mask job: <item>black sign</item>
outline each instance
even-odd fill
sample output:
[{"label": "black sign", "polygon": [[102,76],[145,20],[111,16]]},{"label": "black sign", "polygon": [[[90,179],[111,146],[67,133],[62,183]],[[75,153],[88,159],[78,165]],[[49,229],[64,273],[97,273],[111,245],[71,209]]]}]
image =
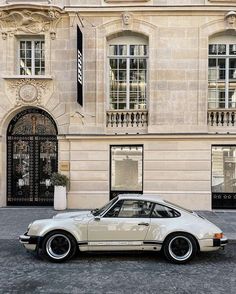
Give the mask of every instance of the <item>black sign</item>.
[{"label": "black sign", "polygon": [[83,105],[83,38],[82,33],[79,27],[77,25],[77,101],[82,107]]}]

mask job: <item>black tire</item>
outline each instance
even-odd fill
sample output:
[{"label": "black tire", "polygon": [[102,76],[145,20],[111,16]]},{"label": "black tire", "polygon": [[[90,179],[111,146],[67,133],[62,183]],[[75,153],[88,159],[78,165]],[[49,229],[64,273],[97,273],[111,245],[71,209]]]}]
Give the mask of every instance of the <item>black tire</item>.
[{"label": "black tire", "polygon": [[53,231],[48,234],[47,234],[43,240],[42,245],[42,253],[45,258],[50,261],[55,262],[62,262],[71,259],[75,254],[77,250],[77,244],[75,238],[70,234],[66,232],[62,231]]},{"label": "black tire", "polygon": [[164,255],[170,262],[178,264],[182,264],[186,263],[195,257],[198,249],[197,244],[197,243],[194,237],[189,234],[185,233],[175,233],[168,236],[167,237],[163,245],[163,251]]}]

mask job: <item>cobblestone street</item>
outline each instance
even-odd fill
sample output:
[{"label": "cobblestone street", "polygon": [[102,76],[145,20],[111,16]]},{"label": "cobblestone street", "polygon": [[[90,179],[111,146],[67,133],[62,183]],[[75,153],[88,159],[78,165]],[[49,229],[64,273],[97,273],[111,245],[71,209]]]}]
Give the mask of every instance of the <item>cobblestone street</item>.
[{"label": "cobblestone street", "polygon": [[15,240],[0,240],[1,249],[0,260],[1,267],[0,282],[0,293],[87,293],[160,293],[164,294],[177,293],[200,293],[204,294],[211,293],[235,293],[236,285],[236,244],[232,244],[224,251],[213,253],[203,253],[189,264],[180,266],[167,263],[160,254],[148,253],[133,254],[129,253],[125,254],[82,254],[67,263],[59,264],[55,264],[47,262],[26,252],[20,244]]},{"label": "cobblestone street", "polygon": [[[75,293],[82,294],[111,293],[143,294],[155,293],[159,294],[186,293],[200,294],[217,293],[235,293],[236,285],[236,243],[230,243],[225,250],[212,253],[202,253],[189,264],[179,266],[168,263],[159,253],[125,253],[81,254],[67,263],[57,264],[47,262],[38,257],[26,252],[22,245],[17,241],[17,236],[25,231],[29,222],[35,219],[50,217],[56,213],[52,208],[12,208],[0,210],[0,227],[1,231],[0,242],[0,294],[22,293]],[[235,217],[233,212],[231,218],[233,223]]]}]

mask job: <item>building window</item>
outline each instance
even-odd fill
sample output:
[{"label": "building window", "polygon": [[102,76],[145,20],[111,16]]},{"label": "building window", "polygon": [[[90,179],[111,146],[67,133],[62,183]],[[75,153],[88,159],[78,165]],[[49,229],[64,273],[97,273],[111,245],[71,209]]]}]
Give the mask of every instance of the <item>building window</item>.
[{"label": "building window", "polygon": [[224,43],[210,44],[209,47],[208,72],[208,106],[210,109],[219,108],[236,108],[236,39],[234,43]]},{"label": "building window", "polygon": [[213,146],[212,149],[212,208],[223,209],[236,209],[236,146]]},{"label": "building window", "polygon": [[45,44],[44,40],[40,39],[35,40],[31,39],[22,39],[20,40],[19,41],[19,74],[22,75],[44,75],[45,73]]},{"label": "building window", "polygon": [[145,109],[147,104],[147,56],[148,58],[146,40],[142,40],[141,38],[123,37],[116,39],[109,43],[108,53],[109,65],[109,105],[110,109]]},{"label": "building window", "polygon": [[143,146],[111,146],[111,195],[113,199],[120,191],[121,193],[128,192],[133,192],[142,193],[143,187]]},{"label": "building window", "polygon": [[219,193],[232,193],[236,192],[236,146],[214,146],[212,149],[212,192]]}]

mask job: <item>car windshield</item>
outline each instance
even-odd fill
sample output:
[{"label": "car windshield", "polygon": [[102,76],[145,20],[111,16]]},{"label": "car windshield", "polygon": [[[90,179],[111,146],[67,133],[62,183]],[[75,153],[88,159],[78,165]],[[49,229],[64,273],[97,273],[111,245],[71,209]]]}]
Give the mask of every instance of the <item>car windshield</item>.
[{"label": "car windshield", "polygon": [[166,200],[164,200],[165,203],[170,204],[176,207],[176,208],[180,208],[180,209],[190,213],[193,213],[193,211],[188,209],[184,208],[183,207],[173,203]]},{"label": "car windshield", "polygon": [[98,208],[93,210],[91,210],[91,212],[94,216],[98,216],[99,215],[105,211],[110,207],[117,201],[118,197],[116,197],[113,199],[101,208],[99,210]]}]

